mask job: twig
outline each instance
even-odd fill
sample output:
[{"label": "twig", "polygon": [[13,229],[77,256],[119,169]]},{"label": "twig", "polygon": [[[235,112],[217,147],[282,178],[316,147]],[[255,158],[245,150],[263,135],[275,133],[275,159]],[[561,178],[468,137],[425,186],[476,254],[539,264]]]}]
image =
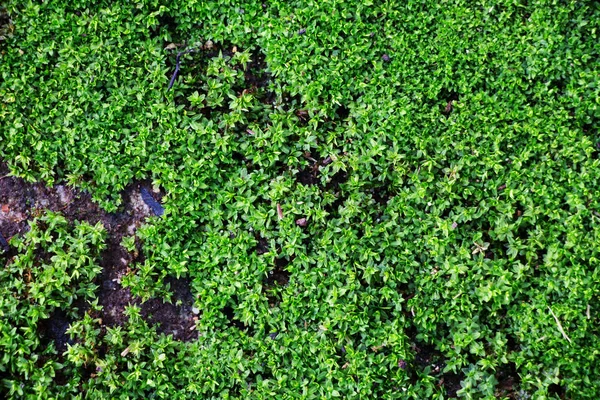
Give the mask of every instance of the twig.
[{"label": "twig", "polygon": [[195,52],[198,50],[196,49],[189,49],[191,50],[181,51],[183,52],[178,52],[176,58],[176,63],[175,70],[170,81],[168,86],[168,90],[170,90],[171,89],[180,70],[180,59],[182,55],[190,53]]},{"label": "twig", "polygon": [[589,303],[588,305],[587,303],[586,316],[588,320],[591,319],[591,315],[590,311],[591,311]]},{"label": "twig", "polygon": [[180,69],[180,59],[181,53],[180,51],[177,55],[176,60],[176,65],[175,70],[170,81],[168,86],[168,90],[170,90],[172,87],[179,71]]},{"label": "twig", "polygon": [[570,343],[571,343],[571,340],[565,332],[559,320],[552,310],[550,306],[548,306],[548,308],[550,311],[555,320],[557,325],[560,332],[566,340]]}]

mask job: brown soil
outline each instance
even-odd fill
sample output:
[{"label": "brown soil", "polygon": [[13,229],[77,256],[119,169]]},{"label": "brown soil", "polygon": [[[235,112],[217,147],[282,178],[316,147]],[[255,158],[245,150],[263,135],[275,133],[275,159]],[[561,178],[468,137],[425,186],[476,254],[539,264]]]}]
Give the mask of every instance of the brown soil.
[{"label": "brown soil", "polygon": [[[108,213],[93,202],[89,194],[59,183],[51,188],[39,183],[31,184],[19,178],[8,176],[9,170],[6,164],[0,160],[0,234],[8,240],[17,235],[21,235],[29,229],[28,221],[48,210],[59,212],[71,221],[86,221],[92,224],[101,222],[107,230],[106,247],[98,261],[103,270],[102,274],[97,278],[98,290],[96,294],[103,309],[99,316],[105,326],[123,325],[128,318],[123,312],[126,306],[141,303],[139,299],[132,296],[129,289],[121,286],[121,278],[130,271],[130,264],[143,261],[141,243],[137,242],[138,249],[132,255],[120,245],[122,237],[134,235],[136,231],[152,213],[141,197],[139,188],[144,187],[152,192],[152,185],[147,181],[133,183],[122,192],[123,204],[117,213]],[[180,280],[171,282],[174,300],[180,300],[181,305],[175,306],[154,298],[142,305],[142,314],[151,323],[157,325],[158,332],[174,335],[176,339],[188,340],[197,336],[189,331],[193,321],[192,306],[193,302],[187,281]],[[53,340],[58,348],[64,348],[68,340],[64,333],[68,325],[58,309],[50,319],[41,323],[40,332],[48,339]],[[9,248],[7,255],[9,260],[16,254],[14,248]],[[154,197],[161,198],[160,194],[153,193]]]},{"label": "brown soil", "polygon": [[197,317],[199,310],[194,308],[193,296],[190,290],[190,286],[188,281],[181,279],[168,278],[165,283],[169,285],[170,289],[173,294],[171,303],[163,301],[162,299],[151,299],[142,305],[141,309],[141,313],[144,318],[156,326],[158,332],[166,334],[172,334],[174,339],[186,341],[197,339],[199,333],[195,330]]}]

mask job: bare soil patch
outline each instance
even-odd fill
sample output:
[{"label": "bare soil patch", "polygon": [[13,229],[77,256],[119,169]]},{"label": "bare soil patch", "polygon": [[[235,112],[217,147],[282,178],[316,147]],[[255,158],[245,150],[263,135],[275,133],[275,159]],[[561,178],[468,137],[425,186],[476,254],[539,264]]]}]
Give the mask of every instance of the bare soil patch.
[{"label": "bare soil patch", "polygon": [[[132,254],[120,245],[123,237],[134,235],[136,231],[153,212],[142,198],[142,187],[156,199],[160,200],[162,194],[147,181],[133,183],[122,192],[123,203],[118,212],[108,213],[93,202],[89,194],[63,184],[48,187],[41,183],[29,183],[20,178],[8,176],[9,170],[6,163],[0,161],[0,233],[8,242],[14,236],[24,234],[29,228],[28,222],[47,211],[59,212],[71,221],[86,221],[91,224],[102,223],[107,231],[106,248],[101,254],[99,261],[102,271],[96,282],[99,286],[96,294],[103,309],[99,316],[104,326],[123,325],[127,320],[124,310],[127,305],[141,304],[140,299],[134,297],[128,288],[124,288],[121,284],[122,277],[130,272],[134,263],[143,262],[143,254],[140,241],[136,240],[137,250]],[[189,287],[189,282],[185,280],[173,280],[170,286],[176,304],[164,303],[162,299],[152,299],[141,305],[143,316],[151,323],[156,325],[158,332],[173,335],[175,339],[189,340],[198,336],[189,329],[194,323],[193,300]],[[65,333],[70,322],[64,318],[64,314],[57,310],[49,320],[43,321],[40,327],[40,332],[46,339],[53,340],[59,350],[64,350],[69,340]],[[16,254],[14,249],[9,246],[6,252],[8,262]],[[85,304],[79,309],[83,311]]]}]

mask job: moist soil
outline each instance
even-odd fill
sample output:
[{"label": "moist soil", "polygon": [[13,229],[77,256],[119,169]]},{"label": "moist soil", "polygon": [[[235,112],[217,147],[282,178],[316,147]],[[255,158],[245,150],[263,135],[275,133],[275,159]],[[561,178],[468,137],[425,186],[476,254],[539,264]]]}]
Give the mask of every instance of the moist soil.
[{"label": "moist soil", "polygon": [[[158,201],[162,197],[160,191],[153,191],[151,183],[147,181],[136,182],[127,187],[121,194],[123,203],[118,212],[108,213],[95,204],[89,194],[60,183],[50,188],[41,183],[29,183],[20,178],[9,176],[9,169],[4,161],[0,161],[0,233],[8,242],[14,236],[24,234],[29,228],[29,222],[46,211],[59,212],[70,221],[86,221],[91,224],[102,223],[107,231],[106,246],[97,263],[102,267],[102,272],[95,283],[99,286],[96,296],[103,308],[97,317],[101,318],[103,326],[123,325],[128,318],[124,313],[124,307],[135,304],[140,305],[142,316],[151,324],[155,325],[159,333],[172,334],[176,340],[190,340],[197,337],[197,332],[190,330],[194,327],[193,300],[189,287],[189,280],[170,280],[170,285],[174,304],[166,303],[161,299],[152,299],[142,304],[139,298],[132,296],[130,290],[120,285],[121,278],[132,270],[135,263],[143,262],[140,240],[136,240],[137,249],[133,255],[120,245],[122,237],[134,235],[146,218],[153,215],[151,210],[141,198],[140,189],[144,186]],[[40,323],[40,333],[46,341],[53,341],[58,350],[64,350],[70,341],[65,332],[70,322],[66,318],[63,311],[58,308],[50,318]],[[15,248],[5,249],[8,262],[16,255]],[[79,308],[81,313],[85,308],[84,303]]]}]

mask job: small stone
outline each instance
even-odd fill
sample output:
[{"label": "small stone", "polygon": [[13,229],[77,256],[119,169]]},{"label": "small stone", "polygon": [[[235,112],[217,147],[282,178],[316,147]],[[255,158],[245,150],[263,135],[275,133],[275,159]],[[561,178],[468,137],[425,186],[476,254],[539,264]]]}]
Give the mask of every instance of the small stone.
[{"label": "small stone", "polygon": [[296,224],[301,227],[306,227],[307,225],[307,219],[305,218],[301,218],[296,220]]},{"label": "small stone", "polygon": [[458,225],[456,222],[453,222],[452,225],[452,229],[456,229]]},{"label": "small stone", "polygon": [[200,310],[196,307],[193,307],[191,311],[192,311],[192,313],[196,315],[199,314]]},{"label": "small stone", "polygon": [[389,55],[385,54],[383,54],[382,59],[385,62],[389,62],[390,60],[390,59]]},{"label": "small stone", "polygon": [[67,204],[71,199],[71,197],[67,190],[67,188],[63,185],[57,185],[56,187],[56,191],[59,196],[60,202],[63,204]]},{"label": "small stone", "polygon": [[137,227],[135,223],[131,223],[133,224],[128,225],[126,229],[128,234],[131,236],[132,235],[134,235]]}]

